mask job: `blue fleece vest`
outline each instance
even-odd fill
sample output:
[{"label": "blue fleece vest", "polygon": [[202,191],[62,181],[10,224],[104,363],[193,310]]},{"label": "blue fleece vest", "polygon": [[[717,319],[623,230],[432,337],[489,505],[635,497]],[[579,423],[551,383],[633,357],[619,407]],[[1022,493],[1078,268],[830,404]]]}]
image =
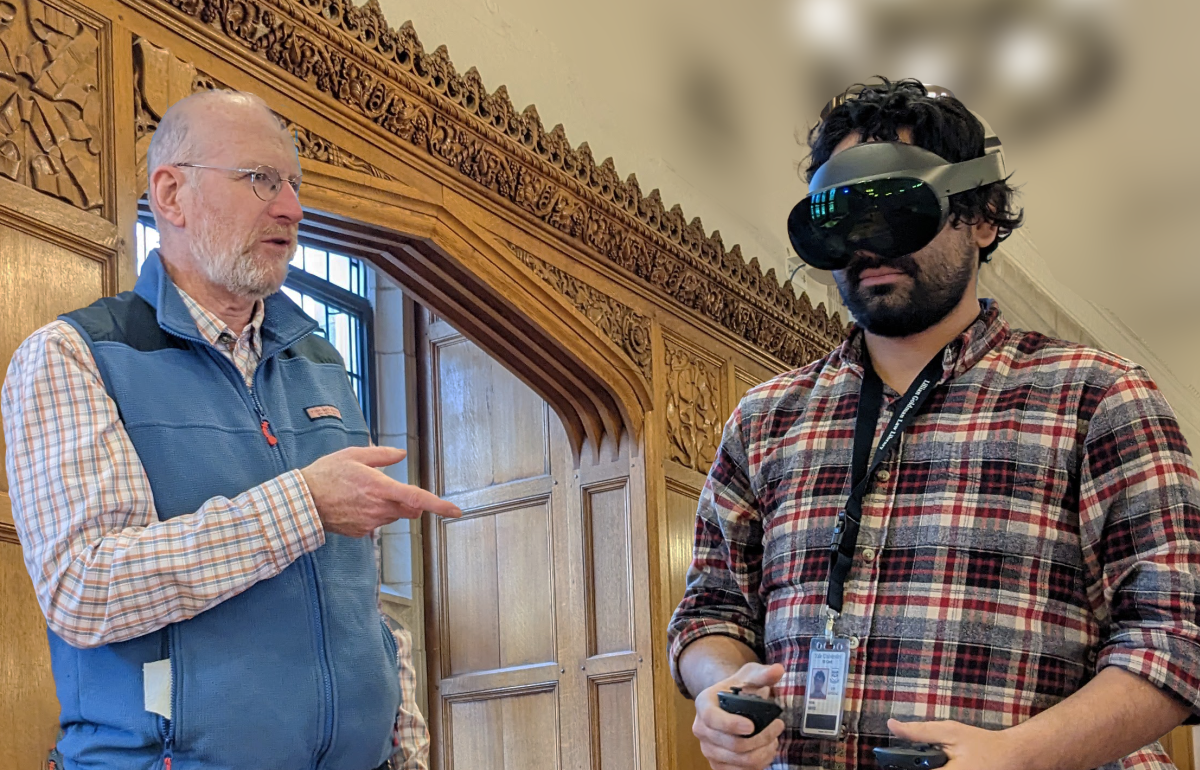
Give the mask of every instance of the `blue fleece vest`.
[{"label": "blue fleece vest", "polygon": [[[67,768],[158,769],[170,756],[172,770],[295,770],[302,768],[373,770],[390,756],[399,696],[396,643],[376,609],[377,576],[372,541],[327,533],[324,546],[295,560],[278,574],[194,617],[135,639],[92,649],[75,649],[50,631],[50,648],[64,734],[59,743]],[[146,261],[135,289],[64,316],[85,338],[148,476],[160,520],[192,513],[214,496],[233,497],[267,480],[347,446],[368,445],[369,433],[337,351],[313,332],[317,325],[280,292],[265,300],[261,361],[250,390],[231,361],[205,341],[155,252]],[[168,720],[144,709],[143,663],[170,658],[173,718]],[[335,406],[342,416],[309,417],[308,407]],[[278,442],[271,446],[264,432],[263,422]]]}]

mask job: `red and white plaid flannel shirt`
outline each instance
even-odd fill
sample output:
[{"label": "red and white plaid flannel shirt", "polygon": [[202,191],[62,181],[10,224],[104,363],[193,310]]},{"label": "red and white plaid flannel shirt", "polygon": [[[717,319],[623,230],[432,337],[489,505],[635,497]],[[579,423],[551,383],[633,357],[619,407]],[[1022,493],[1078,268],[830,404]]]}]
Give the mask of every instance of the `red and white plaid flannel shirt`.
[{"label": "red and white plaid flannel shirt", "polygon": [[[862,333],[856,332],[827,358],[764,383],[748,392],[729,421],[698,507],[694,556],[684,597],[669,626],[670,661],[678,682],[678,656],[689,643],[709,634],[733,636],[787,671],[776,689],[788,726],[774,768],[873,768],[872,747],[889,744],[886,720],[954,720],[994,730],[1018,724],[1078,691],[1101,667],[1116,666],[1143,677],[1195,709],[1200,702],[1200,488],[1189,451],[1170,408],[1144,370],[1113,355],[1009,328],[992,302],[985,302],[980,318],[953,344],[945,359],[945,376],[895,450],[874,476],[864,501],[862,527],[836,632],[852,637],[844,738],[834,741],[803,739],[799,731],[810,639],[823,633],[829,546],[837,514],[847,500],[856,412],[862,380]],[[1147,770],[1171,766],[1161,748],[1154,745],[1107,767]],[[875,439],[879,441],[900,395],[887,387]]]}]

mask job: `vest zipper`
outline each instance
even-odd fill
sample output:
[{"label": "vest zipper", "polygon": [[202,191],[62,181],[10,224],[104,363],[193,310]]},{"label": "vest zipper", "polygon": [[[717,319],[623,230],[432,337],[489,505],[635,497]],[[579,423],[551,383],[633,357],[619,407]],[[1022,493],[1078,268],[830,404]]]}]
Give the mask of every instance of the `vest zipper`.
[{"label": "vest zipper", "polygon": [[170,697],[172,718],[160,717],[162,734],[164,742],[163,765],[163,770],[171,770],[173,755],[173,747],[175,735],[175,726],[180,716],[179,689],[179,684],[176,680],[176,658],[174,650],[174,625],[165,627],[166,639],[166,651],[171,671],[171,693]]},{"label": "vest zipper", "polygon": [[318,767],[330,747],[334,720],[334,704],[332,698],[332,685],[320,608],[320,586],[312,554],[303,554],[308,562],[314,590],[312,604],[314,615],[317,640],[325,689],[326,707],[325,732],[317,756]]},{"label": "vest zipper", "polygon": [[[306,561],[313,592],[311,605],[312,605],[317,646],[324,689],[326,718],[324,735],[317,750],[316,765],[318,765],[330,748],[334,723],[334,704],[332,694],[332,678],[327,654],[323,623],[320,605],[320,585],[317,577],[315,559],[311,553],[306,553],[300,558]],[[265,410],[258,396],[258,389],[250,386],[248,390],[259,419],[262,432],[268,443],[278,453],[277,457],[284,466],[282,448],[278,446],[278,439],[271,432]],[[259,363],[254,374],[255,383],[262,368],[263,359]]]},{"label": "vest zipper", "polygon": [[[300,557],[307,562],[312,587],[314,592],[312,604],[317,631],[317,642],[325,693],[326,723],[324,736],[317,753],[317,765],[330,748],[334,719],[330,665],[327,657],[320,609],[319,588],[313,555],[308,553]],[[254,386],[247,386],[237,366],[205,341],[187,337],[163,328],[165,332],[191,344],[200,343],[220,366],[227,366],[233,369],[236,381],[247,388],[250,399],[260,421],[260,427],[269,446],[276,451],[276,459],[282,468],[286,469],[282,448],[278,446],[278,438],[271,432],[270,425]],[[171,770],[175,728],[174,721],[160,717],[164,740],[163,770]],[[168,649],[172,662],[172,691],[173,714],[177,719],[179,715],[174,679],[173,638],[168,633]],[[261,356],[252,378],[256,381],[266,356]],[[299,337],[291,343],[299,342]]]}]

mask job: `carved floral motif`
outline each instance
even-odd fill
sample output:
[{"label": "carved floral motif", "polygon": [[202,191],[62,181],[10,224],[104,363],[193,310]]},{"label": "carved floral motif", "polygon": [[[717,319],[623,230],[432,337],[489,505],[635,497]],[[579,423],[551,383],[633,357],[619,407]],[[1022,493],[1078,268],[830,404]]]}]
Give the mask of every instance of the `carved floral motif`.
[{"label": "carved floral motif", "polygon": [[[225,88],[226,85],[175,56],[168,50],[154,45],[142,38],[134,43],[135,89],[135,133],[138,139],[139,158],[144,159],[149,140],[166,109],[177,100],[198,91]],[[300,157],[360,172],[377,178],[395,179],[389,175],[306,128],[287,121],[287,129],[294,137]]]},{"label": "carved floral motif", "polygon": [[708,359],[665,337],[667,381],[666,420],[669,441],[670,459],[684,466],[707,474],[715,458],[725,417],[721,412],[721,368],[719,363]]},{"label": "carved floral motif", "polygon": [[287,129],[294,137],[300,157],[348,169],[378,178],[391,180],[395,178],[311,131],[292,122],[287,122]]},{"label": "carved floral motif", "polygon": [[83,210],[99,212],[103,204],[101,188],[101,155],[102,151],[100,75],[98,60],[99,41],[97,31],[78,19],[37,0],[0,0],[0,175],[70,203]]},{"label": "carved floral motif", "polygon": [[651,363],[652,359],[649,319],[571,275],[543,261],[526,251],[512,244],[506,244],[513,253],[538,276],[566,298],[594,325],[610,338],[641,371],[648,382],[652,375]]},{"label": "carved floral motif", "polygon": [[816,359],[839,341],[845,329],[838,315],[829,316],[822,305],[814,309],[807,295],[796,296],[790,283],[780,287],[773,270],[763,274],[756,259],[745,262],[737,246],[727,252],[717,231],[707,236],[699,219],[686,220],[678,205],[668,210],[656,190],[645,196],[632,175],[622,183],[610,158],[596,164],[587,143],[573,149],[560,125],[546,132],[534,107],[517,112],[503,86],[489,95],[474,67],[459,76],[444,46],[427,53],[409,22],[394,30],[388,26],[376,0],[359,7],[351,0],[153,0],[172,7],[242,45],[247,50],[361,114],[389,132],[657,288],[661,292],[791,365]]}]

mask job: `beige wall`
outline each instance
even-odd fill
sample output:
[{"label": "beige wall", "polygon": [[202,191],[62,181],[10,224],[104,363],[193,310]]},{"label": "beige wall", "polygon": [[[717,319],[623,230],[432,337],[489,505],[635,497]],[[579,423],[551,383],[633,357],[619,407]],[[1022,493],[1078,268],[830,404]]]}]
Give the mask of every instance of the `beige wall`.
[{"label": "beige wall", "polygon": [[[796,29],[795,0],[731,5],[713,0],[612,1],[601,4],[556,3],[551,0],[456,0],[419,4],[380,0],[394,27],[410,19],[428,51],[444,44],[460,73],[477,66],[489,90],[505,84],[517,108],[534,103],[546,127],[562,123],[573,145],[588,142],[597,160],[612,156],[622,177],[635,172],[644,193],[659,187],[668,207],[678,202],[688,218],[700,216],[708,230],[720,229],[727,247],[739,242],[745,255],[786,276],[789,251],[783,226],[788,208],[805,193],[796,168],[806,155],[794,134],[807,129],[830,94],[818,93],[804,77],[814,55]],[[1200,5],[1162,0],[1097,0],[1089,5],[1111,12],[1120,78],[1090,113],[1058,130],[1032,138],[1010,133],[1005,142],[1008,164],[1021,188],[1029,224],[1017,258],[1023,269],[1048,276],[1052,302],[1075,308],[1075,316],[1104,315],[1101,327],[1120,326],[1120,334],[1093,334],[1103,343],[1108,337],[1116,351],[1146,364],[1180,412],[1200,411],[1200,316],[1193,299],[1200,291],[1200,264],[1188,222],[1200,196],[1189,182],[1200,169],[1200,145],[1188,139],[1194,118],[1195,29],[1200,25]],[[795,282],[815,300],[837,307],[836,290],[805,279],[802,271]],[[697,111],[714,113],[707,129],[698,128]],[[988,119],[1005,136],[1006,114]],[[1194,444],[1200,440],[1195,422],[1188,432]],[[1009,299],[995,280],[1002,305]],[[920,0],[925,7],[949,0]]]}]

